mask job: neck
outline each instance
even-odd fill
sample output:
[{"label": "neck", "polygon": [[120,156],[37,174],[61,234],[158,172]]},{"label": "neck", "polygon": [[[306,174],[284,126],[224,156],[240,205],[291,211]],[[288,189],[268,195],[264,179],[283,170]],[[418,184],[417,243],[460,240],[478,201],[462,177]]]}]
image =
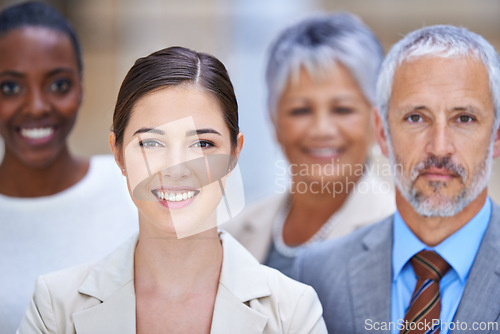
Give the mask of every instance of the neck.
[{"label": "neck", "polygon": [[471,203],[460,212],[451,217],[428,217],[422,216],[415,211],[412,206],[401,194],[396,188],[396,203],[398,211],[406,224],[415,235],[426,245],[433,247],[439,244],[457,231],[469,222],[482,208],[487,198],[487,189],[485,188]]},{"label": "neck", "polygon": [[216,228],[186,238],[178,239],[174,236],[169,237],[149,236],[141,231],[135,253],[134,274],[137,288],[160,291],[167,294],[174,294],[180,296],[193,291],[193,287],[206,286],[212,288],[214,282],[218,282],[222,264],[223,250]]},{"label": "neck", "polygon": [[[327,215],[327,218],[340,209],[350,194],[354,189],[355,184],[359,181],[360,176],[353,176],[344,180],[347,182],[330,182],[328,187],[322,187],[320,183],[310,182],[306,182],[300,179],[294,178],[293,182],[294,188],[292,188],[292,205],[293,209],[308,215],[318,216],[317,215],[323,216]],[[307,184],[306,192],[303,188],[302,184]]]},{"label": "neck", "polygon": [[[357,181],[357,178],[345,184],[334,183],[338,188],[333,187],[322,189],[317,189],[310,183],[308,184],[307,191],[297,188],[291,190],[291,206],[283,228],[283,239],[286,244],[291,245],[299,245],[310,239],[329,219],[334,214],[343,206],[349,195],[353,191],[354,185]],[[294,179],[293,185],[304,184],[302,180]]]},{"label": "neck", "polygon": [[7,149],[0,167],[0,193],[12,197],[32,197],[49,196],[65,190],[80,181],[87,174],[89,162],[72,157],[67,148],[64,148],[54,161],[46,166],[38,168],[28,166],[21,161]]}]

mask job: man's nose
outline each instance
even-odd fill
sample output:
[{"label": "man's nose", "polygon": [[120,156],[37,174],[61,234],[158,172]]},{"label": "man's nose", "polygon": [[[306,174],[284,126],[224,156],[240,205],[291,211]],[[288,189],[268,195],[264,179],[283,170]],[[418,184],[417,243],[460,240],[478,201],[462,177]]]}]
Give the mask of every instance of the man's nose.
[{"label": "man's nose", "polygon": [[431,154],[438,157],[444,157],[451,156],[454,152],[454,147],[451,133],[448,125],[443,119],[434,123],[431,129],[431,133],[429,134],[427,148],[427,153]]}]

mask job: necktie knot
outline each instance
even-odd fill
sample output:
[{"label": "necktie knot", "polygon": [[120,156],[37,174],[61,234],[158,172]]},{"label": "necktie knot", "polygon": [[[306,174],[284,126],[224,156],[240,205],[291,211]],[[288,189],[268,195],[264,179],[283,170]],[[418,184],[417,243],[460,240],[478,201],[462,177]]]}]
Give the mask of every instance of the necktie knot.
[{"label": "necktie knot", "polygon": [[422,280],[430,279],[439,282],[440,280],[446,273],[450,269],[450,265],[439,255],[435,251],[424,250],[414,255],[410,260],[411,265],[412,264],[414,271],[418,279],[424,279]]}]

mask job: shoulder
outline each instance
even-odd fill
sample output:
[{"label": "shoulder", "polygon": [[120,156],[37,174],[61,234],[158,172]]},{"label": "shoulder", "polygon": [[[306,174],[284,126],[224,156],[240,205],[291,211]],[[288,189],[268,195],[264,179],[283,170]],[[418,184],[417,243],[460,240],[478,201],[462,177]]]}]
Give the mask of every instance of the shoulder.
[{"label": "shoulder", "polygon": [[[313,333],[324,325],[322,315],[322,308],[315,291],[309,286],[294,280],[284,275],[275,269],[259,264],[250,253],[227,233],[222,233],[224,252],[224,259],[221,275],[221,284],[234,296],[254,310],[268,318],[267,327],[271,332],[296,332]],[[317,331],[319,333],[327,333],[325,332]]]},{"label": "shoulder", "polygon": [[123,177],[118,166],[115,161],[113,155],[95,155],[90,158],[90,169],[92,176],[97,177],[104,178],[123,179]]},{"label": "shoulder", "polygon": [[248,230],[253,228],[257,228],[261,225],[270,225],[278,211],[279,208],[285,200],[286,196],[285,194],[280,194],[269,197],[253,203],[247,207],[238,215],[230,221],[223,225],[225,230],[229,231],[234,237],[244,230]]},{"label": "shoulder", "polygon": [[73,316],[76,312],[88,309],[93,306],[98,305],[131,279],[133,275],[133,255],[138,236],[134,235],[112,252],[102,259],[93,263],[80,265],[40,276],[36,281],[34,294],[22,321],[20,328],[20,333],[44,332],[59,333],[73,332]]},{"label": "shoulder", "polygon": [[393,187],[389,182],[383,180],[377,176],[368,173],[359,179],[352,193],[338,214],[341,214],[343,219],[350,220],[357,226],[361,226],[376,222],[386,217],[395,212],[396,207],[395,202],[395,195]]},{"label": "shoulder", "polygon": [[257,299],[250,302],[250,306],[257,309],[265,307],[270,314],[278,313],[280,318],[275,320],[280,323],[285,333],[292,333],[296,332],[305,333],[309,333],[313,332],[322,333],[322,328],[325,328],[323,333],[326,333],[326,327],[324,327],[323,312],[323,308],[315,291],[311,286],[301,283],[290,278],[273,268],[261,265],[264,272],[266,272],[268,286],[271,292],[269,296],[261,299]]},{"label": "shoulder", "polygon": [[72,328],[72,315],[75,311],[89,307],[92,305],[97,305],[100,301],[80,294],[77,289],[88,276],[93,266],[89,264],[85,264],[63,270],[40,276],[36,281],[34,294],[21,323],[19,329],[19,333],[26,333],[43,332],[58,333],[66,332]]},{"label": "shoulder", "polygon": [[272,241],[272,229],[273,223],[277,215],[287,196],[286,194],[280,194],[262,200],[256,203],[251,205],[240,214],[230,221],[222,225],[221,228],[227,231],[233,236],[257,258],[260,262],[264,262],[267,256],[268,250]]},{"label": "shoulder", "polygon": [[320,242],[304,249],[295,260],[294,271],[293,277],[306,282],[319,280],[324,281],[331,279],[338,279],[341,273],[346,271],[349,260],[355,256],[366,251],[368,242],[372,241],[377,242],[385,238],[391,238],[392,228],[392,215],[387,218],[374,224],[372,224],[358,229],[350,234],[340,238]]}]

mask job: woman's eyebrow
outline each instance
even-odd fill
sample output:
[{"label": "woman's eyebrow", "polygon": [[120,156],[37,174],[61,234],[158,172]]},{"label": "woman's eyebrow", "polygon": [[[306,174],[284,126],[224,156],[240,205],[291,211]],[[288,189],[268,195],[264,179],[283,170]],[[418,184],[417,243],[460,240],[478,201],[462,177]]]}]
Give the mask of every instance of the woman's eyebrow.
[{"label": "woman's eyebrow", "polygon": [[15,71],[7,70],[6,71],[0,72],[0,77],[7,76],[11,76],[21,78],[25,77],[25,75],[23,73]]},{"label": "woman's eyebrow", "polygon": [[139,134],[142,133],[153,133],[161,135],[165,135],[165,132],[161,130],[154,128],[142,128],[136,131],[135,131],[133,135]]},{"label": "woman's eyebrow", "polygon": [[220,133],[214,129],[208,128],[203,129],[191,130],[186,132],[186,136],[192,136],[209,133],[216,134],[220,136],[222,136],[221,133]]}]

